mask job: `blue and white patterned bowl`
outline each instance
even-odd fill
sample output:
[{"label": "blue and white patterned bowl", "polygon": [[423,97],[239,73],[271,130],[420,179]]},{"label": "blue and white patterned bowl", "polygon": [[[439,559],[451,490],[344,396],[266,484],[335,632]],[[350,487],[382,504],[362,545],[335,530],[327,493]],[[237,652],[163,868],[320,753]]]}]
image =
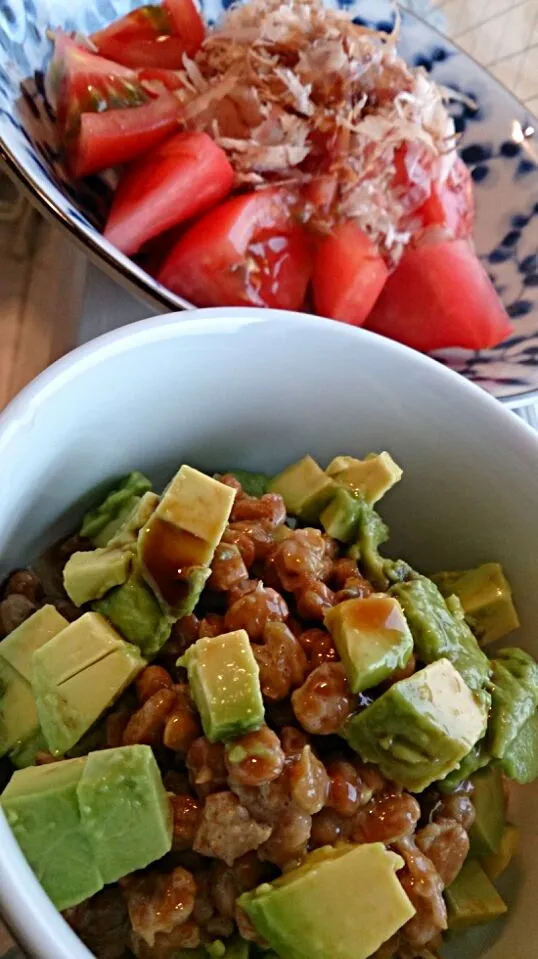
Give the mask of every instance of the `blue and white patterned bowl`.
[{"label": "blue and white patterned bowl", "polygon": [[[467,94],[477,105],[476,111],[460,102],[453,106],[457,129],[462,133],[462,156],[470,167],[476,190],[477,213],[476,246],[514,323],[514,334],[497,349],[475,353],[452,349],[436,356],[498,397],[515,405],[536,399],[538,392],[538,130],[538,123],[512,95],[487,72],[434,29],[407,11],[403,16],[400,51],[410,63],[426,67],[439,82]],[[100,236],[99,229],[108,198],[108,188],[98,176],[73,186],[67,178],[55,146],[52,111],[44,96],[43,75],[52,49],[46,33],[50,26],[90,33],[139,5],[141,0],[0,0],[0,152],[31,198],[65,227],[93,260],[123,284],[154,306],[174,309],[191,306],[168,291]],[[394,15],[387,0],[335,0],[363,22],[390,28]],[[213,22],[230,0],[201,0],[206,19]]]}]

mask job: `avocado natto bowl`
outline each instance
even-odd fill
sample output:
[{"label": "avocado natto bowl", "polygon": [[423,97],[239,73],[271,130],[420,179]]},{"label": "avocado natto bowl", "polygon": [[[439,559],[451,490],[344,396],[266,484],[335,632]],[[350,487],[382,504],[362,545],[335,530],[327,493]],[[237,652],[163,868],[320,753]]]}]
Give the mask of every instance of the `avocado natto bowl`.
[{"label": "avocado natto bowl", "polygon": [[[404,479],[383,503],[381,512],[391,528],[390,552],[427,571],[473,566],[491,559],[504,564],[523,624],[512,640],[537,655],[538,580],[538,437],[516,417],[476,387],[429,359],[367,332],[314,317],[243,309],[225,309],[153,318],[106,335],[62,359],[26,388],[0,417],[0,576],[32,560],[47,544],[76,527],[94,489],[138,467],[162,485],[182,461],[210,471],[234,466],[274,473],[308,451],[324,463],[341,451],[356,455],[387,449],[404,468]],[[538,784],[514,792],[510,816],[521,828],[523,839],[518,859],[506,874],[502,891],[510,906],[508,918],[446,946],[448,958],[530,959],[538,939],[538,916],[534,892],[538,885]],[[41,959],[87,959],[90,955],[50,903],[31,872],[0,813],[0,910],[29,955]]]}]

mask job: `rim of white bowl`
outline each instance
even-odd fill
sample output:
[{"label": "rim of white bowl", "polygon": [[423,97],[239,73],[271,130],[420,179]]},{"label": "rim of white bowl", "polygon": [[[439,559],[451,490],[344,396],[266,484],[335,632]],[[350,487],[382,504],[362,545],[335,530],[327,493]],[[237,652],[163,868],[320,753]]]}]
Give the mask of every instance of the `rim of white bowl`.
[{"label": "rim of white bowl", "polygon": [[[202,309],[194,313],[178,312],[145,319],[105,334],[79,347],[57,361],[23,389],[0,414],[0,455],[8,450],[12,436],[28,422],[36,409],[52,395],[78,376],[81,371],[98,365],[107,358],[127,350],[143,348],[145,344],[185,337],[193,333],[210,335],[214,332],[234,334],[249,326],[277,323],[281,325],[302,323],[306,335],[309,329],[330,329],[332,334],[360,349],[361,342],[375,343],[380,350],[421,370],[436,370],[436,376],[457,390],[468,393],[475,404],[491,411],[536,452],[538,444],[538,434],[496,399],[468,380],[431,358],[371,332],[308,314],[245,308]],[[43,890],[17,844],[0,809],[0,908],[13,933],[32,957],[54,959],[91,959],[91,954],[70,928]]]}]

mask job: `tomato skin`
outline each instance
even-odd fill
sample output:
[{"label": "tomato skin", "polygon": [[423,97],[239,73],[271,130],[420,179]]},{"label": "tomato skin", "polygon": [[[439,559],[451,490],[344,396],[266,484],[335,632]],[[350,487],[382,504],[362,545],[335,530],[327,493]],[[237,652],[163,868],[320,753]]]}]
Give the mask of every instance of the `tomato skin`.
[{"label": "tomato skin", "polygon": [[313,283],[314,301],[317,313],[358,327],[363,324],[382,290],[388,276],[388,268],[372,242],[354,222],[348,221],[335,226],[332,233],[318,244],[314,260]]},{"label": "tomato skin", "polygon": [[177,130],[181,116],[181,106],[173,93],[167,93],[143,106],[107,111],[103,113],[83,113],[80,119],[80,129],[77,138],[67,146],[68,166],[73,177],[80,178],[129,161],[154,146],[168,134]]},{"label": "tomato skin", "polygon": [[180,37],[184,44],[185,51],[190,58],[197,52],[205,37],[205,25],[193,0],[164,0],[163,4],[173,23],[175,33]]},{"label": "tomato skin", "polygon": [[234,171],[223,150],[205,133],[178,133],[135,161],[127,167],[116,191],[104,234],[107,239],[126,254],[133,254],[147,241],[192,217],[201,215],[228,195],[233,185]]},{"label": "tomato skin", "polygon": [[311,258],[309,240],[305,231],[294,222],[289,194],[284,190],[273,188],[232,198],[206,215],[189,229],[171,251],[158,275],[158,280],[174,292],[199,306],[238,305],[251,305],[293,310],[299,309],[303,304],[311,272]]},{"label": "tomato skin", "polygon": [[160,93],[163,89],[172,91],[180,89],[184,86],[182,77],[180,71],[151,67],[147,67],[137,70],[137,76],[144,89],[153,94],[156,90]]},{"label": "tomato skin", "polygon": [[467,238],[471,236],[474,224],[474,201],[471,176],[464,162],[458,157],[453,170],[446,183],[433,182],[430,196],[416,212],[422,224],[426,228],[433,226],[440,226],[445,228],[453,238]]},{"label": "tomato skin", "polygon": [[159,6],[149,5],[140,7],[92,35],[91,39],[101,54],[125,66],[136,68],[154,67],[173,70],[182,68],[182,54],[193,56],[200,46],[205,34],[204,24],[192,0],[171,0]]},{"label": "tomato skin", "polygon": [[508,316],[490,280],[467,240],[457,239],[407,248],[398,266],[389,279],[366,323],[367,328],[423,352],[455,347],[477,350],[494,347],[513,331]]}]

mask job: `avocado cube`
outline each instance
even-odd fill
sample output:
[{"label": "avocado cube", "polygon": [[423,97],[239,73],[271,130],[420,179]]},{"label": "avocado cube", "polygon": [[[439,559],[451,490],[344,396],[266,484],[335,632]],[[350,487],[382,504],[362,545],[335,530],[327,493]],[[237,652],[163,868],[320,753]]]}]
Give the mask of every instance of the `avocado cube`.
[{"label": "avocado cube", "polygon": [[136,870],[144,868],[170,851],[172,843],[172,823],[171,808],[153,752],[149,746],[136,745],[96,751],[88,756],[78,787],[82,823],[92,847],[94,859],[104,883],[108,884]]},{"label": "avocado cube", "polygon": [[500,765],[504,774],[521,785],[528,784],[538,778],[538,710],[527,720],[515,738],[510,744],[509,748]]},{"label": "avocado cube", "polygon": [[23,852],[41,884],[57,908],[63,910],[91,896],[102,888],[103,883],[92,853],[91,845],[82,823],[77,795],[77,790],[86,762],[86,757],[16,771],[2,795],[0,801],[8,822]]},{"label": "avocado cube", "polygon": [[225,530],[235,497],[235,490],[184,464],[174,477],[163,495],[157,508],[140,534],[138,549],[143,574],[158,596],[175,617],[179,618],[192,612],[209,575],[214,552]]},{"label": "avocado cube", "polygon": [[288,467],[274,478],[269,485],[269,491],[280,494],[283,498],[288,512],[307,522],[317,522],[321,512],[335,493],[337,488],[333,480],[326,474],[312,457],[308,455],[297,462]]},{"label": "avocado cube", "polygon": [[45,605],[37,611],[6,637],[0,644],[0,659],[6,660],[25,680],[31,681],[32,669],[32,654],[56,635],[68,625],[68,621],[51,605]]},{"label": "avocado cube", "polygon": [[402,478],[403,471],[386,451],[379,454],[370,454],[363,460],[345,456],[338,456],[334,458],[327,468],[326,473],[338,483],[348,487],[353,491],[360,494],[370,506],[377,502]]},{"label": "avocado cube", "polygon": [[485,746],[485,740],[481,740],[473,748],[463,759],[458,765],[454,771],[447,776],[440,782],[436,784],[439,791],[448,794],[454,792],[463,780],[467,780],[475,773],[489,764],[492,759]]},{"label": "avocado cube", "polygon": [[32,685],[41,727],[51,753],[55,756],[61,756],[74,746],[100,716],[116,699],[144,667],[145,662],[133,646],[125,642],[107,621],[96,613],[86,613],[33,654],[33,674]]},{"label": "avocado cube", "polygon": [[325,617],[325,625],[331,634],[344,666],[352,691],[358,693],[378,685],[385,680],[396,670],[406,666],[413,651],[413,639],[399,603],[395,598],[379,593],[367,597],[347,600],[338,604],[329,610]]},{"label": "avocado cube", "polygon": [[361,502],[361,510],[358,527],[356,543],[351,546],[348,552],[349,556],[359,562],[362,573],[378,590],[384,591],[387,586],[387,579],[385,569],[387,561],[382,558],[379,552],[379,547],[388,540],[389,532],[388,528],[376,511],[362,499]]},{"label": "avocado cube", "polygon": [[506,803],[500,770],[490,767],[475,774],[471,779],[473,786],[473,794],[472,798],[475,809],[475,820],[469,832],[471,854],[478,858],[498,853],[500,848],[505,826]]},{"label": "avocado cube", "polygon": [[292,959],[311,959],[315,957],[336,956],[340,959],[368,959],[416,913],[398,879],[397,872],[404,865],[401,857],[388,850],[380,842],[321,849],[309,854],[302,865],[289,871],[271,883],[266,883],[239,897],[239,905],[247,914],[257,931],[279,955]]},{"label": "avocado cube", "polygon": [[486,563],[474,569],[455,572],[442,572],[432,577],[444,596],[456,595],[460,601],[467,621],[482,646],[495,642],[519,627],[519,619],[514,605],[510,586],[501,565],[497,563]]},{"label": "avocado cube", "polygon": [[135,564],[126,582],[110,591],[102,598],[92,603],[93,610],[105,617],[129,642],[138,647],[141,653],[148,658],[154,656],[169,638],[174,620],[171,616],[164,612],[155,594],[142,577],[139,570]]},{"label": "avocado cube", "polygon": [[526,652],[517,648],[509,648],[497,651],[493,664],[493,685],[490,721],[488,729],[488,747],[493,757],[503,760],[508,754],[508,750],[525,724],[533,715],[538,705],[538,663]]},{"label": "avocado cube", "polygon": [[356,535],[362,512],[362,501],[350,491],[344,488],[339,488],[332,499],[321,513],[320,518],[321,524],[328,535],[344,543],[352,543]]},{"label": "avocado cube", "polygon": [[39,720],[31,684],[23,677],[7,662],[0,658],[0,756],[19,748],[39,731]]},{"label": "avocado cube", "polygon": [[478,645],[477,641],[464,619],[461,609],[453,604],[450,608],[435,584],[424,576],[420,576],[407,582],[397,584],[391,587],[390,591],[400,602],[414,638],[415,648],[420,660],[428,664],[442,658],[449,659],[470,688],[474,690],[481,690],[488,683],[491,670],[490,662]]},{"label": "avocado cube", "polygon": [[505,872],[519,848],[520,836],[519,830],[513,824],[507,823],[504,830],[498,852],[487,857],[482,860],[481,865],[489,879],[494,883]]},{"label": "avocado cube", "polygon": [[151,490],[151,483],[148,478],[138,471],[134,471],[122,480],[118,486],[110,492],[101,504],[85,515],[80,532],[83,537],[88,538],[98,547],[104,547],[120,528],[132,512],[144,493]]},{"label": "avocado cube", "polygon": [[95,550],[74,553],[69,559],[64,568],[63,575],[63,581],[66,592],[74,605],[79,606],[102,597],[111,589],[122,584],[127,580],[132,560],[132,554],[127,550],[119,548],[99,548]]},{"label": "avocado cube", "polygon": [[463,931],[474,925],[488,923],[501,916],[507,912],[507,907],[495,888],[480,865],[475,860],[468,860],[451,886],[445,891],[448,919],[448,928],[456,932]]},{"label": "avocado cube", "polygon": [[205,637],[200,639],[186,651],[177,664],[187,668],[190,690],[201,716],[204,733],[211,742],[232,739],[259,728],[264,722],[264,709],[260,685],[258,665],[254,656],[247,632],[243,629],[213,637]]},{"label": "avocado cube", "polygon": [[406,679],[397,682],[371,705],[350,719],[344,729],[345,738],[364,761],[377,764],[386,777],[395,781],[413,792],[420,792],[436,780],[442,779],[451,772],[484,734],[487,721],[487,710],[477,702],[459,674],[447,659],[440,659]]}]

